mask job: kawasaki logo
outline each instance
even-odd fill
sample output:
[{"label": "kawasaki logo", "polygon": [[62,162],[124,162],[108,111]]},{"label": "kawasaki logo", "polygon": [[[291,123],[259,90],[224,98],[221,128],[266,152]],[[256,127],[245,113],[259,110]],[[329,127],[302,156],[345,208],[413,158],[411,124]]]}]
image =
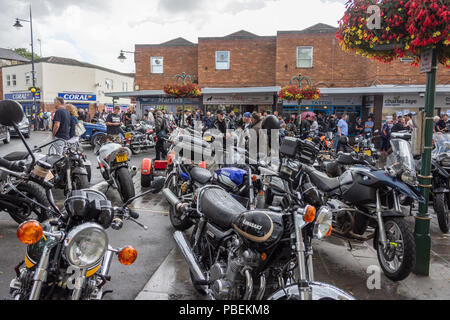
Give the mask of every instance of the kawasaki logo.
[{"label": "kawasaki logo", "polygon": [[251,222],[244,219],[242,223],[259,231],[262,229],[262,226],[256,224]]}]

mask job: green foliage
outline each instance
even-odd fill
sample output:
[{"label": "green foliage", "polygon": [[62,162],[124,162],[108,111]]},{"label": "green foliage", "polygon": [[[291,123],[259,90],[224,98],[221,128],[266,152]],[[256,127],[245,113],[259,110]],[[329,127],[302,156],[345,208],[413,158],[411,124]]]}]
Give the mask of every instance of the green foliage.
[{"label": "green foliage", "polygon": [[[13,50],[18,54],[30,60],[32,59],[32,54],[25,48],[17,48]],[[37,59],[41,57],[35,53],[34,55],[34,59]]]}]

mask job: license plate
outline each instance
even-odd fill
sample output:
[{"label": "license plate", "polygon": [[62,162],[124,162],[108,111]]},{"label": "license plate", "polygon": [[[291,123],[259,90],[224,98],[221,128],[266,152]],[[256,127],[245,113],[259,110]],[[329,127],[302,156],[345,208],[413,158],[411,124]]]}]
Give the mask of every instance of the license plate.
[{"label": "license plate", "polygon": [[206,142],[211,142],[212,138],[212,136],[205,136],[204,139]]},{"label": "license plate", "polygon": [[125,154],[121,155],[117,155],[116,158],[116,162],[121,163],[119,162],[124,162],[128,161],[127,155]]},{"label": "license plate", "polygon": [[369,156],[372,156],[372,154],[371,150],[366,150],[364,151],[363,152],[363,153]]},{"label": "license plate", "polygon": [[308,138],[305,140],[312,141],[312,138]]},{"label": "license plate", "polygon": [[132,136],[132,134],[130,133],[126,133],[125,135],[125,139],[130,139]]},{"label": "license plate", "polygon": [[54,176],[51,171],[49,171],[45,179],[46,182],[47,180],[47,182],[53,179],[54,177]]},{"label": "license plate", "polygon": [[356,147],[355,150],[355,152],[359,152],[360,151],[358,147]]}]

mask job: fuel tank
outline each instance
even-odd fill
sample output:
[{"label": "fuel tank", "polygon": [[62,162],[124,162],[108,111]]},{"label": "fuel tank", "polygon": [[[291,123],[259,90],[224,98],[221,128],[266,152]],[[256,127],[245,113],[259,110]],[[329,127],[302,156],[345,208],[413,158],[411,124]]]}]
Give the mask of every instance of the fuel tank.
[{"label": "fuel tank", "polygon": [[268,248],[280,240],[283,234],[284,227],[283,223],[282,214],[271,211],[261,210],[255,210],[242,213],[232,224],[234,229],[244,238],[250,248],[255,249],[260,252]]}]

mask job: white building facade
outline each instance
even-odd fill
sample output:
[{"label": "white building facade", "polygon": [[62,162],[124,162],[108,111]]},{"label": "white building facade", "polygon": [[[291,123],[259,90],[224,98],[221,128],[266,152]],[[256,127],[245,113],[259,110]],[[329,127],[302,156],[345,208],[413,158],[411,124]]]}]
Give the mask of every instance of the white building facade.
[{"label": "white building facade", "polygon": [[[35,61],[35,85],[39,90],[34,96],[29,89],[32,85],[31,70],[31,63],[3,67],[2,77],[3,87],[3,99],[15,100],[22,104],[26,115],[36,111],[54,111],[54,97],[63,97],[66,103],[70,103],[89,112],[92,116],[96,111],[109,110],[113,105],[113,98],[105,96],[106,93],[117,91],[132,91],[134,87],[134,75],[123,73],[71,59],[56,57],[40,58]],[[121,98],[114,103],[125,109],[131,106],[131,99]]]}]

